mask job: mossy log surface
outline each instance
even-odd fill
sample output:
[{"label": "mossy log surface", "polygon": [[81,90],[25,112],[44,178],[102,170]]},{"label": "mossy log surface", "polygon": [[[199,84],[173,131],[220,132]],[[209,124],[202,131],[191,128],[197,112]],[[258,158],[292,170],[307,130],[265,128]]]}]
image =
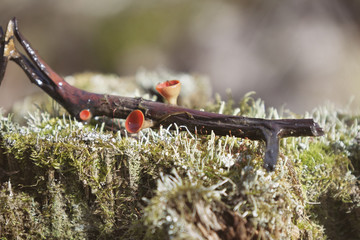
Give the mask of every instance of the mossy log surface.
[{"label": "mossy log surface", "polygon": [[[28,115],[26,123],[21,125],[9,115],[0,114],[0,239],[327,239],[360,239],[360,202],[359,177],[360,171],[359,116],[343,109],[339,110],[329,105],[317,109],[300,117],[313,118],[325,129],[325,136],[318,138],[289,138],[281,140],[279,162],[274,172],[267,172],[263,167],[263,143],[233,137],[203,136],[177,131],[147,129],[134,136],[128,136],[122,131],[107,131],[101,123],[95,121],[85,124],[51,110],[35,111]],[[286,115],[273,109],[265,110],[264,103],[247,95],[237,105],[230,99],[226,102],[218,100],[206,107],[207,111],[277,119]],[[297,116],[288,112],[286,117]]]}]

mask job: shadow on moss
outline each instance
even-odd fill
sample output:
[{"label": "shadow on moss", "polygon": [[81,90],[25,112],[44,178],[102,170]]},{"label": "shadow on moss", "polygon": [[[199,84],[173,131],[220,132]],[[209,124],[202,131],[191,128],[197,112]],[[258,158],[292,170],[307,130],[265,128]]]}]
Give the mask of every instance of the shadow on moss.
[{"label": "shadow on moss", "polygon": [[[359,220],[360,212],[360,208],[352,209],[352,203],[345,203],[340,200],[334,199],[334,193],[329,193],[319,198],[319,205],[315,205],[312,209],[315,221],[324,226],[325,233],[329,239],[355,239],[360,239],[360,224]],[[359,192],[356,194],[359,195]]]}]

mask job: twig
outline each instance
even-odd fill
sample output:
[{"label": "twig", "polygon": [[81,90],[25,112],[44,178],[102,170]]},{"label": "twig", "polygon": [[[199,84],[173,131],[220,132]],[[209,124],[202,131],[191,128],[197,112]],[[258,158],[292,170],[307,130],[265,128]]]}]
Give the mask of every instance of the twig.
[{"label": "twig", "polygon": [[5,40],[5,35],[2,28],[0,26],[0,86],[4,76],[8,60],[8,58],[4,56]]},{"label": "twig", "polygon": [[[47,65],[33,49],[28,42],[19,31],[16,19],[14,18],[9,22],[6,34],[1,43],[3,51],[3,59],[0,66],[0,78],[5,70],[7,59],[14,60],[24,71],[32,82],[42,89],[65,108],[71,115],[79,119],[79,114],[82,110],[86,109],[90,111],[92,116],[105,116],[111,118],[125,118],[133,111],[137,109],[141,110],[147,119],[151,119],[155,123],[155,127],[162,125],[166,128],[175,122],[179,127],[184,126],[191,132],[201,134],[209,134],[213,132],[218,135],[224,136],[228,135],[255,140],[264,140],[266,143],[264,166],[267,170],[274,170],[277,160],[279,149],[279,139],[286,137],[313,136],[319,136],[323,135],[322,129],[311,119],[293,119],[271,120],[219,114],[201,111],[157,102],[145,100],[141,98],[131,98],[112,95],[98,94],[87,92],[72,86],[65,81]],[[25,50],[31,61],[17,50],[13,42],[13,36],[15,36]]]}]

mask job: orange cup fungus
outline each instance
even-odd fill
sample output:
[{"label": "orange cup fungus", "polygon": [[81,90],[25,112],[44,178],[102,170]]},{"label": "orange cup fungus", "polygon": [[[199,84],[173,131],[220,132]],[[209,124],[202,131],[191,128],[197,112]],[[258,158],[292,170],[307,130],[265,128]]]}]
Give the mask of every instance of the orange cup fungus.
[{"label": "orange cup fungus", "polygon": [[79,114],[79,118],[83,121],[87,121],[91,119],[92,115],[89,109],[83,109]]},{"label": "orange cup fungus", "polygon": [[145,120],[144,115],[141,110],[135,110],[131,112],[126,119],[125,123],[125,127],[128,132],[131,133],[136,133],[143,129],[148,127],[152,127],[153,125],[152,121],[148,120]]},{"label": "orange cup fungus", "polygon": [[181,88],[181,84],[179,80],[170,80],[160,83],[156,86],[156,90],[167,100],[167,102],[173,105],[176,105],[177,103],[177,99],[179,95]]}]

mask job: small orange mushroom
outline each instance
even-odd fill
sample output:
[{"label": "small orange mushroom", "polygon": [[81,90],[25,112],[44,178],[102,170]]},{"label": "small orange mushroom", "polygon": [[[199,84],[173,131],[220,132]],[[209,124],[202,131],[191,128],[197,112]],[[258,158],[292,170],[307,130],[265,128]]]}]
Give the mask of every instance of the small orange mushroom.
[{"label": "small orange mushroom", "polygon": [[91,119],[92,115],[92,114],[89,109],[83,109],[79,114],[80,119],[83,121],[87,121]]},{"label": "small orange mushroom", "polygon": [[156,90],[167,100],[167,102],[173,105],[176,105],[177,103],[177,99],[179,95],[181,88],[181,84],[179,80],[170,80],[160,83],[156,86]]},{"label": "small orange mushroom", "polygon": [[150,120],[145,120],[144,114],[139,110],[135,110],[131,112],[126,119],[125,123],[125,127],[128,132],[131,133],[136,133],[145,128],[151,127],[154,125],[152,121]]}]

